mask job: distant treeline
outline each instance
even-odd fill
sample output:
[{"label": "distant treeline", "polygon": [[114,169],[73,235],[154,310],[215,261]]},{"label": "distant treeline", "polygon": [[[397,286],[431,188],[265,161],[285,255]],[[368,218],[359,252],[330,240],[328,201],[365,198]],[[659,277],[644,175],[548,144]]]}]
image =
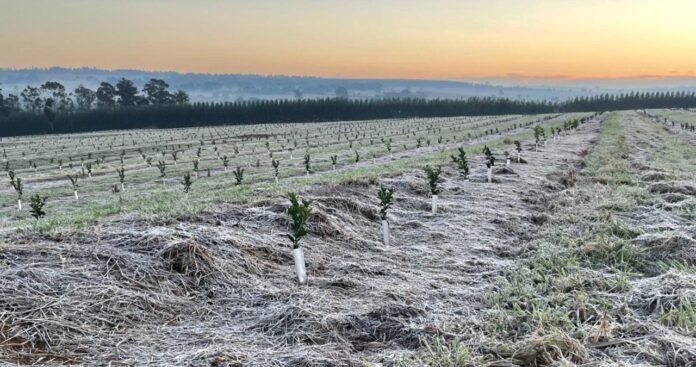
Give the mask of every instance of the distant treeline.
[{"label": "distant treeline", "polygon": [[48,114],[37,108],[31,109],[0,107],[0,136],[9,136],[50,133],[67,133],[119,129],[162,128],[258,123],[309,122],[377,119],[386,118],[468,116],[602,111],[655,108],[696,108],[696,93],[676,92],[654,92],[583,97],[559,103],[523,101],[500,98],[436,99],[373,99],[357,100],[341,98],[290,100],[266,100],[213,103],[188,103],[183,100],[165,100],[161,103],[150,103],[119,105],[118,100],[113,104],[80,109],[51,110]]}]

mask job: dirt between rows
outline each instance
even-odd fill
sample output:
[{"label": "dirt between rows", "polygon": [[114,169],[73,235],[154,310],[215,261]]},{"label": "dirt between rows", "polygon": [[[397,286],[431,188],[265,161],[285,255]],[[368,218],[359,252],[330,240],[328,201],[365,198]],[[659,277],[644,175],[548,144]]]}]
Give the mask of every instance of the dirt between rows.
[{"label": "dirt between rows", "polygon": [[[485,166],[481,156],[470,157],[471,180],[466,182],[450,163],[443,164],[444,179],[437,215],[430,214],[430,199],[423,172],[414,171],[373,180],[310,187],[301,195],[314,201],[309,235],[303,242],[309,276],[309,285],[299,287],[294,278],[290,245],[286,237],[286,199],[280,195],[262,199],[248,206],[226,205],[213,212],[182,218],[146,221],[134,215],[115,218],[82,232],[45,235],[14,235],[0,251],[0,362],[34,364],[247,366],[348,366],[368,361],[384,365],[419,348],[423,337],[447,333],[447,326],[475,316],[493,279],[509,267],[547,219],[535,209],[544,194],[562,189],[598,132],[598,123],[592,122],[534,152],[522,152],[527,164],[497,162],[494,184],[485,183]],[[376,192],[380,184],[396,187],[396,199],[389,215],[393,244],[383,246]]]}]

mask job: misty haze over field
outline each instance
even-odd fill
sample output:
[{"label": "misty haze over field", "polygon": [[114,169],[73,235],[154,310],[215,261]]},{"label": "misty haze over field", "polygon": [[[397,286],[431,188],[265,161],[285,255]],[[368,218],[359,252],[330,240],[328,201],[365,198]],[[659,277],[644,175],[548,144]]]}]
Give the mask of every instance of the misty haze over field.
[{"label": "misty haze over field", "polygon": [[38,85],[47,81],[58,81],[70,91],[80,85],[95,89],[101,81],[115,82],[121,78],[128,78],[141,86],[151,78],[163,79],[174,89],[182,89],[189,93],[192,101],[225,101],[269,99],[321,98],[338,96],[352,98],[463,98],[475,96],[485,97],[492,96],[512,99],[562,101],[579,96],[592,96],[605,93],[619,93],[631,91],[696,91],[696,78],[687,76],[675,77],[658,77],[644,76],[633,78],[599,79],[572,79],[561,76],[542,78],[532,78],[511,74],[503,77],[473,78],[458,81],[436,80],[331,78],[306,76],[187,73],[135,70],[107,70],[92,68],[55,68],[0,69],[0,87],[7,93],[19,94],[27,85]]}]

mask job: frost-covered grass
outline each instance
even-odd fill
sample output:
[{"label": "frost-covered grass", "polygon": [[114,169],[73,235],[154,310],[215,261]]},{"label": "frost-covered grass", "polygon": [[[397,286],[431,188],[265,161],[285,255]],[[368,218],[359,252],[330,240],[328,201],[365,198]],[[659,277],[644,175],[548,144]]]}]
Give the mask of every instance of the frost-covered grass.
[{"label": "frost-covered grass", "polygon": [[[307,185],[354,180],[360,178],[397,173],[423,165],[446,163],[456,146],[466,145],[469,154],[479,154],[483,142],[494,148],[515,139],[527,139],[531,133],[530,126],[539,122],[549,126],[561,126],[566,121],[587,116],[589,114],[566,114],[559,115],[478,117],[474,118],[408,119],[334,123],[262,125],[185,129],[120,131],[99,133],[3,139],[0,145],[7,152],[8,163],[26,183],[28,194],[39,192],[48,198],[45,222],[37,224],[30,221],[28,213],[14,210],[15,201],[8,189],[0,185],[0,211],[5,217],[0,226],[6,228],[31,226],[44,230],[73,225],[78,227],[115,214],[134,213],[145,215],[177,216],[204,211],[219,203],[242,202],[259,195],[271,195],[301,188]],[[80,201],[74,201],[72,187],[66,176],[80,172],[81,163],[93,162],[93,178],[81,177],[79,181]],[[190,193],[184,194],[180,182],[185,172],[193,172],[195,159],[200,159],[199,174]],[[119,182],[118,171],[123,153],[126,193],[112,194],[113,185]],[[306,177],[303,159],[305,152],[311,152],[313,173]],[[244,168],[244,183],[236,186],[233,171],[238,167]],[[166,176],[164,185],[156,165],[159,160],[166,161]],[[274,183],[273,159],[279,161],[279,184]],[[355,150],[364,158],[358,164],[352,160]],[[333,171],[331,158],[337,155],[337,170]],[[222,157],[229,158],[229,168],[225,171]],[[29,161],[37,162],[37,171],[27,165]],[[388,152],[385,142],[389,141],[393,152]],[[417,149],[417,139],[422,139],[422,147]],[[58,168],[58,159],[63,159],[62,169]],[[172,152],[178,152],[175,163]],[[71,156],[73,169],[68,167]]]},{"label": "frost-covered grass", "polygon": [[[531,243],[529,255],[498,280],[486,298],[490,306],[488,332],[499,353],[532,364],[548,364],[558,360],[575,363],[631,361],[635,363],[683,365],[696,358],[694,331],[696,320],[693,268],[696,263],[691,247],[696,229],[684,214],[663,201],[664,193],[651,190],[655,179],[667,189],[696,184],[695,176],[683,174],[696,156],[696,147],[676,139],[661,127],[632,112],[612,113],[604,122],[592,152],[585,159],[577,186],[554,195],[552,201],[571,203],[569,207],[552,210],[553,219],[539,238]],[[602,353],[608,344],[615,347],[610,355]],[[658,171],[660,176],[646,176]]]}]

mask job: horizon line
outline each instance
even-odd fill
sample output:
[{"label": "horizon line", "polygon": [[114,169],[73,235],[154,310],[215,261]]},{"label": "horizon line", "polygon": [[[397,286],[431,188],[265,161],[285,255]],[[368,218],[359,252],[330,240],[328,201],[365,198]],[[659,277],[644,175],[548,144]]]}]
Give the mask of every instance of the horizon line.
[{"label": "horizon line", "polygon": [[138,68],[119,67],[115,68],[92,66],[66,66],[55,65],[51,66],[0,66],[0,71],[47,70],[54,69],[77,70],[92,70],[106,72],[122,72],[167,73],[184,75],[189,74],[201,74],[217,76],[227,76],[231,75],[248,76],[273,77],[311,78],[326,79],[363,80],[400,80],[423,81],[462,82],[480,82],[513,80],[524,81],[567,81],[571,82],[594,81],[662,80],[689,78],[696,79],[696,73],[691,72],[670,74],[644,74],[609,76],[590,76],[554,75],[530,75],[514,73],[505,73],[497,75],[468,75],[446,78],[431,77],[433,78],[408,77],[351,76],[333,75],[313,75],[273,73],[235,72],[204,71],[198,70],[192,71]]}]

